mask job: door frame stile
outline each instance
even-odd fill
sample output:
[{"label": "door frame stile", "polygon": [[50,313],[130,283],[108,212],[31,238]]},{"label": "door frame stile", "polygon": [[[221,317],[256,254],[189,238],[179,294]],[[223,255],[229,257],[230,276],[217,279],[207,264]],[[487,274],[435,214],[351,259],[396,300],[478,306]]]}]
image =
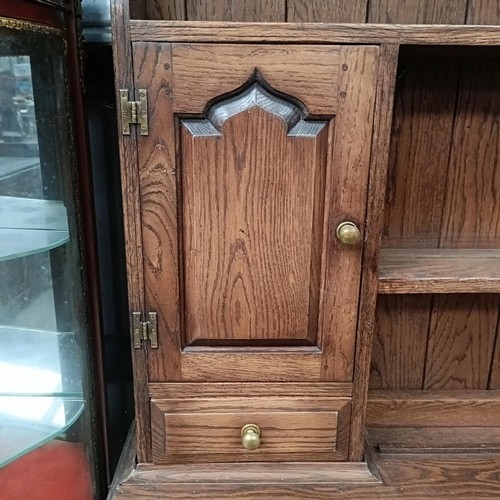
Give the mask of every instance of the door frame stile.
[{"label": "door frame stile", "polygon": [[[144,311],[144,282],[139,182],[137,147],[137,127],[133,127],[129,136],[120,135],[119,148],[121,170],[122,196],[125,235],[128,300],[130,311]],[[148,392],[148,378],[147,361],[148,351],[144,346],[140,349],[134,349],[132,339],[130,339],[133,373],[137,450],[137,462],[151,462],[151,449],[150,414]],[[113,52],[115,76],[115,90],[118,97],[120,88],[128,88],[133,101],[134,79],[130,25],[129,4],[128,0],[122,0],[118,2],[111,2],[111,13],[113,44]],[[117,106],[118,123],[120,123],[121,113],[120,107]]]},{"label": "door frame stile", "polygon": [[393,105],[399,48],[397,44],[381,44],[375,107],[375,115],[372,139],[372,149],[370,161],[370,172],[367,202],[367,212],[365,230],[365,243],[362,261],[362,268],[355,357],[355,367],[353,383],[353,395],[349,452],[348,461],[362,461],[364,454],[364,430],[369,378],[378,284],[378,266],[385,195],[393,112]]}]

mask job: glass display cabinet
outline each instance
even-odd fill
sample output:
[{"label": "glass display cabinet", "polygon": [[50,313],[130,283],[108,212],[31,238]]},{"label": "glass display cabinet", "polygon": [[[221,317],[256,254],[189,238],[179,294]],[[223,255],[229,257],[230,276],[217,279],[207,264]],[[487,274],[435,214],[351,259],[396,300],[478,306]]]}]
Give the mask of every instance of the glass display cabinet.
[{"label": "glass display cabinet", "polygon": [[[74,6],[65,0],[47,2],[8,2],[10,7],[0,7],[0,479],[12,498],[32,498],[30,491],[37,491],[37,498],[64,498],[85,499],[99,497],[100,455],[98,449],[97,400],[94,389],[99,372],[91,355],[93,338],[97,336],[97,324],[91,303],[95,285],[89,277],[89,244],[88,202],[85,198],[85,174],[82,170],[79,123],[75,116],[75,100],[80,89],[75,88],[74,67],[76,40],[74,33]],[[42,468],[52,461],[58,473],[48,484]],[[23,485],[15,473],[18,462],[23,464]]]}]

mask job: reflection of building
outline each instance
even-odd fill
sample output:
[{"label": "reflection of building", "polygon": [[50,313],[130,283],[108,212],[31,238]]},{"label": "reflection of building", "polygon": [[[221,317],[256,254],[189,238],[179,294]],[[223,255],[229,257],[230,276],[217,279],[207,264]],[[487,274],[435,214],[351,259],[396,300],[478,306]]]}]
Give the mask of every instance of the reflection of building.
[{"label": "reflection of building", "polygon": [[22,137],[21,128],[18,118],[17,108],[14,99],[16,94],[17,84],[17,80],[13,73],[9,70],[2,70],[0,73],[0,135],[4,141],[16,140]]}]

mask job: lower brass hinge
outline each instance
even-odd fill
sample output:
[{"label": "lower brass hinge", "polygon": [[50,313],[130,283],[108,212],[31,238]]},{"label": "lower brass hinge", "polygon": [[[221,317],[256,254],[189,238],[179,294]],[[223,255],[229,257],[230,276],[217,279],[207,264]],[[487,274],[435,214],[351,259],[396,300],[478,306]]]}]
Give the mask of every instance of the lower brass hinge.
[{"label": "lower brass hinge", "polygon": [[129,91],[125,89],[120,89],[120,100],[121,126],[123,135],[130,135],[130,124],[138,124],[140,127],[140,135],[148,135],[149,132],[148,127],[148,112],[147,89],[138,89],[139,97],[139,101],[129,101]]},{"label": "lower brass hinge", "polygon": [[148,312],[147,315],[148,320],[143,322],[141,319],[142,313],[134,311],[132,314],[132,331],[134,346],[134,348],[138,349],[142,347],[142,342],[149,340],[151,348],[156,349],[158,348],[157,319],[157,312]]}]

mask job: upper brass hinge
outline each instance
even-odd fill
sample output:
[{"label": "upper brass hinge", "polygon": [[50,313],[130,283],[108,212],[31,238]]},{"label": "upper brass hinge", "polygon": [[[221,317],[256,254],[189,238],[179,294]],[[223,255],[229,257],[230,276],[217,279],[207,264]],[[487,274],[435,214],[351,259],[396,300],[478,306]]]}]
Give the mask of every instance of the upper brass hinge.
[{"label": "upper brass hinge", "polygon": [[129,91],[125,89],[120,89],[121,122],[122,132],[123,135],[130,135],[130,124],[140,124],[140,135],[148,135],[149,132],[148,127],[148,112],[147,89],[138,89],[139,97],[139,101],[129,101]]},{"label": "upper brass hinge", "polygon": [[138,349],[142,347],[142,342],[149,340],[151,348],[156,349],[158,348],[157,317],[157,312],[148,312],[147,317],[148,321],[141,321],[142,313],[134,311],[132,314],[132,331],[134,346],[134,348]]}]

